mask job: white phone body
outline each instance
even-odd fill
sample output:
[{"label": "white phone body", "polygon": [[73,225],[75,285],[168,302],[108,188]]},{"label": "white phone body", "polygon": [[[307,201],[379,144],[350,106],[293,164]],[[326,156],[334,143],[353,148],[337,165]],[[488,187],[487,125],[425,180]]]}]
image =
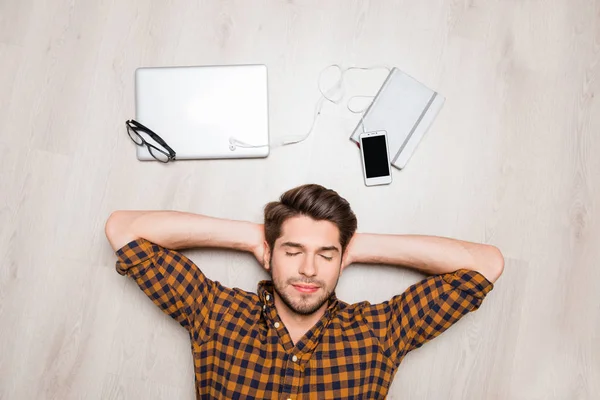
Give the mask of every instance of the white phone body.
[{"label": "white phone body", "polygon": [[389,155],[389,147],[386,131],[381,130],[372,132],[365,132],[359,135],[361,157],[363,168],[363,175],[366,186],[370,186],[390,184],[392,180]]}]

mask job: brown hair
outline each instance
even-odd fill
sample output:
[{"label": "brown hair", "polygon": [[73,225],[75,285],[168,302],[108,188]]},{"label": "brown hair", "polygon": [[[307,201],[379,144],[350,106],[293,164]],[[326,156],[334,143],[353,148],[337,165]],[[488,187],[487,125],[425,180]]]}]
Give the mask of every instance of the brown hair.
[{"label": "brown hair", "polygon": [[316,184],[307,184],[289,190],[282,194],[279,201],[270,202],[264,208],[264,223],[265,239],[272,251],[275,242],[281,235],[281,228],[284,222],[289,218],[301,215],[307,216],[317,221],[326,220],[335,224],[339,230],[339,239],[343,253],[357,228],[357,220],[348,202],[335,191]]}]

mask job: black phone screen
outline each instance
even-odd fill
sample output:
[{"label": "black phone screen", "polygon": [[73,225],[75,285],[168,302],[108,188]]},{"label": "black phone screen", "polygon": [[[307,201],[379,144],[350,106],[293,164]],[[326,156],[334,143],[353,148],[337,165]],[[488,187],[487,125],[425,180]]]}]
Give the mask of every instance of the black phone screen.
[{"label": "black phone screen", "polygon": [[385,136],[379,135],[380,136],[364,137],[362,139],[362,145],[364,157],[365,170],[367,178],[372,178],[386,176],[390,175],[388,155],[386,145]]}]

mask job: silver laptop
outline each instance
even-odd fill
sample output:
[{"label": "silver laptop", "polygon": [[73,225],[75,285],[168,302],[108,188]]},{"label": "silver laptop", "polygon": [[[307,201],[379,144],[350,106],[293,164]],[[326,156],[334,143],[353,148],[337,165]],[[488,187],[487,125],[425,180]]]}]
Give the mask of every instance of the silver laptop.
[{"label": "silver laptop", "polygon": [[[255,158],[268,156],[269,150],[267,69],[265,65],[231,65],[220,66],[137,68],[135,75],[136,107],[136,120],[158,134],[176,153],[176,159]],[[155,160],[150,154],[146,146],[137,146],[137,159],[142,160]],[[232,138],[249,146],[231,146]],[[146,141],[156,144],[149,136],[142,134]]]}]

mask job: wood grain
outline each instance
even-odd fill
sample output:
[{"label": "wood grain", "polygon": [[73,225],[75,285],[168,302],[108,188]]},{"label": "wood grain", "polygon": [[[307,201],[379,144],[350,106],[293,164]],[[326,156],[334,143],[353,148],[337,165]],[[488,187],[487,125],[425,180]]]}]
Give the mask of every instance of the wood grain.
[{"label": "wood grain", "polygon": [[[354,1],[279,0],[133,1],[52,1],[0,1],[0,312],[0,399],[39,399],[194,398],[193,368],[188,335],[145,298],[135,284],[114,272],[115,258],[103,234],[104,221],[114,209],[175,209],[228,218],[261,221],[262,206],[295,185],[313,181],[335,189],[352,203],[362,232],[430,234],[492,244],[504,251],[507,269],[480,309],[432,342],[410,354],[401,365],[390,390],[389,399],[595,399],[600,397],[600,156],[600,2],[589,0],[503,1],[494,0]],[[367,189],[362,182],[359,154],[348,138],[358,119],[342,105],[326,104],[311,136],[302,144],[276,149],[264,160],[181,161],[168,165],[137,162],[134,146],[124,131],[124,121],[134,116],[133,73],[140,66],[264,63],[269,67],[270,126],[272,138],[304,134],[310,126],[320,70],[333,62],[348,66],[394,65],[445,95],[448,101],[404,171],[394,170],[393,185]],[[338,296],[347,301],[384,301],[423,277],[415,272],[392,267],[353,265],[339,282]],[[267,277],[249,254],[195,250],[186,252],[210,278],[254,292],[258,281]],[[347,97],[375,93],[386,74],[374,71],[347,74]]]}]

